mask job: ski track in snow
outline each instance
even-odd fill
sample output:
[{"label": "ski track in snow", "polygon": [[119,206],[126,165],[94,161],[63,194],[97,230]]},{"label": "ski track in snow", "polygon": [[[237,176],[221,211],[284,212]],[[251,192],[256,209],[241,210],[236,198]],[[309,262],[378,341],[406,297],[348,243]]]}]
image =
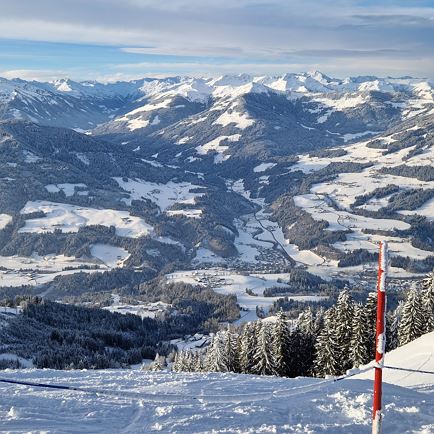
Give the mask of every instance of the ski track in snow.
[{"label": "ski track in snow", "polygon": [[[199,374],[153,373],[134,370],[78,371],[30,370],[9,370],[2,373],[4,378],[72,385],[87,388],[108,390],[108,395],[51,390],[6,384],[1,384],[0,410],[1,430],[8,432],[100,433],[105,432],[128,433],[318,433],[365,433],[370,431],[371,417],[372,381],[350,379],[335,383],[309,378],[290,379],[244,375],[209,373]],[[420,432],[429,433],[434,429],[434,396],[392,385],[384,385],[385,418],[383,427],[385,434]]]}]

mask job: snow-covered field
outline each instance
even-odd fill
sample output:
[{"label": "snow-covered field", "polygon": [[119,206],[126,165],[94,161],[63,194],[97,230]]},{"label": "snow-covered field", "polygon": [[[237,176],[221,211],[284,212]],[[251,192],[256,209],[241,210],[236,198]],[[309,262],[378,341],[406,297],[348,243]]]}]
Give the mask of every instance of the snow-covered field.
[{"label": "snow-covered field", "polygon": [[155,318],[163,314],[172,306],[168,304],[160,301],[151,303],[125,304],[118,301],[109,306],[103,308],[103,309],[123,314],[131,314],[139,316],[142,318]]},{"label": "snow-covered field", "polygon": [[91,246],[91,254],[93,257],[98,259],[105,264],[108,268],[122,267],[125,261],[130,255],[127,250],[122,248],[109,245],[105,244],[98,243]]},{"label": "snow-covered field", "polygon": [[[7,256],[0,257],[0,260],[3,268],[0,272],[0,286],[5,286],[38,285],[52,281],[57,276],[71,274],[78,272],[94,272],[99,270],[85,269],[81,268],[84,266],[95,265],[91,260],[87,261],[78,259],[74,257],[67,257],[63,255],[50,255],[40,256],[34,253],[31,257]],[[102,263],[99,269],[106,269]],[[64,270],[67,266],[68,270]]]},{"label": "snow-covered field", "polygon": [[33,201],[27,203],[20,213],[24,214],[42,211],[47,214],[45,217],[28,219],[24,227],[19,230],[19,232],[41,233],[46,232],[54,232],[55,229],[60,229],[64,232],[77,232],[79,227],[90,225],[115,226],[117,235],[128,237],[138,237],[143,235],[147,235],[152,231],[152,227],[139,217],[131,216],[129,212],[109,209],[100,209],[90,208],[67,204],[45,201]]},{"label": "snow-covered field", "polygon": [[[258,273],[246,274],[240,274],[236,272],[220,268],[210,268],[212,269],[192,270],[175,272],[167,275],[166,277],[169,282],[183,282],[203,286],[208,285],[212,287],[215,292],[228,295],[236,295],[238,303],[242,310],[239,322],[253,321],[257,319],[256,310],[257,307],[267,311],[274,302],[283,296],[269,297],[264,297],[263,294],[264,289],[274,287],[281,287],[283,292],[288,286],[284,283],[277,281],[280,279],[289,279],[289,274],[285,273],[277,274]],[[299,301],[318,301],[327,297],[312,295],[289,295],[288,298]],[[245,291],[249,289],[250,295]]]},{"label": "snow-covered field", "polygon": [[160,184],[146,181],[139,179],[129,179],[126,181],[122,178],[115,178],[116,182],[125,190],[130,193],[130,199],[126,200],[127,204],[131,205],[131,200],[139,200],[145,198],[150,200],[159,206],[162,211],[164,211],[175,204],[194,204],[197,197],[201,196],[205,193],[195,192],[191,192],[191,190],[198,189],[202,190],[202,187],[187,182],[177,183],[171,181],[165,184]]},{"label": "snow-covered field", "polygon": [[[291,379],[220,373],[154,373],[137,370],[65,371],[27,369],[2,371],[1,378],[71,386],[88,389],[90,393],[47,389],[2,383],[0,387],[0,428],[2,432],[87,433],[216,433],[297,433],[364,434],[371,431],[372,382],[373,370],[356,377],[339,381],[305,378]],[[406,433],[429,434],[434,432],[434,376],[412,373],[386,374],[385,379],[393,384],[384,384],[383,393],[384,420],[383,429],[384,434],[402,434]],[[434,348],[431,344],[434,337],[432,333],[387,355],[386,364],[395,364],[399,366],[434,370]]]}]

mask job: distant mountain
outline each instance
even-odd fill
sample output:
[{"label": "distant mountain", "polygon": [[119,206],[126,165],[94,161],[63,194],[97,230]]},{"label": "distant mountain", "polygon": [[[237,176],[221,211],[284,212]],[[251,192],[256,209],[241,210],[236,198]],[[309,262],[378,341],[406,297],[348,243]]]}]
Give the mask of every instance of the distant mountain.
[{"label": "distant mountain", "polygon": [[44,83],[0,79],[0,256],[4,269],[0,270],[2,295],[21,293],[20,285],[31,285],[35,292],[54,296],[75,295],[94,289],[128,288],[156,276],[181,269],[221,266],[233,269],[278,272],[300,267],[329,279],[370,274],[375,266],[376,242],[382,237],[390,240],[396,279],[430,271],[434,265],[432,206],[434,194],[433,153],[434,104],[432,83],[410,78],[355,77],[341,80],[317,72],[277,76],[228,75],[217,78],[178,77],[162,79],[146,79],[108,84],[62,80]]}]

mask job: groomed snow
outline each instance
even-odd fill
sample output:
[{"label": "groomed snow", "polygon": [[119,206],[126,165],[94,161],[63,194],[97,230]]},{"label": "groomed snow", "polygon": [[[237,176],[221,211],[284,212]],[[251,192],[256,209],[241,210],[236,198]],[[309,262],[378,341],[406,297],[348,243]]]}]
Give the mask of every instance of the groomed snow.
[{"label": "groomed snow", "polygon": [[[421,370],[434,372],[434,332],[430,332],[413,341],[386,354],[385,359],[385,365],[394,367],[411,369],[416,371]],[[411,372],[388,369],[383,369],[383,380],[388,383],[400,386],[404,386],[434,395],[434,375],[426,374],[418,372]],[[354,378],[362,379],[370,378],[370,373],[363,373]],[[432,431],[426,431],[431,433]]]},{"label": "groomed snow", "polygon": [[[155,373],[136,370],[65,371],[27,369],[18,371],[8,370],[2,373],[2,377],[8,379],[72,386],[91,389],[106,390],[107,394],[87,394],[71,391],[53,390],[9,384],[1,384],[0,411],[1,429],[7,432],[49,432],[60,434],[75,432],[86,433],[152,433],[218,434],[297,433],[364,434],[371,431],[372,380],[349,380],[323,383],[321,379],[305,378],[292,379],[216,373]],[[430,434],[434,428],[434,400],[432,394],[423,394],[414,390],[385,383],[383,434],[419,433]]]},{"label": "groomed snow", "polygon": [[57,229],[67,232],[77,232],[81,226],[100,225],[108,227],[115,226],[117,235],[121,236],[133,238],[151,234],[153,228],[142,219],[138,217],[131,216],[129,212],[109,209],[98,209],[45,201],[29,201],[19,213],[25,214],[43,211],[47,216],[40,218],[27,219],[24,227],[19,230],[19,232],[26,233],[36,233],[53,232]]}]

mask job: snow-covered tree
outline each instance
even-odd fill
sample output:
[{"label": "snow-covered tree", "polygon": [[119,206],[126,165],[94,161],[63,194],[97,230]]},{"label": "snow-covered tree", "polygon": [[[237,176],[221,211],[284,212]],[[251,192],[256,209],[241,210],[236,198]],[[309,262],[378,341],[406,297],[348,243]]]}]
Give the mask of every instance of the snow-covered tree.
[{"label": "snow-covered tree", "polygon": [[272,351],[276,374],[282,376],[289,376],[289,365],[291,362],[291,335],[287,320],[282,311],[280,310],[277,315],[277,319],[273,326],[272,345]]},{"label": "snow-covered tree", "polygon": [[351,349],[351,340],[353,327],[354,307],[354,303],[347,289],[344,289],[339,295],[335,309],[334,322],[334,329],[336,336],[336,342],[340,349],[340,359],[343,372],[352,367],[351,354],[350,347]]},{"label": "snow-covered tree", "polygon": [[340,375],[342,372],[342,364],[340,358],[341,353],[336,334],[335,319],[336,313],[334,307],[328,310],[327,310],[324,316],[324,326],[318,337],[315,345],[316,355],[314,363],[314,366],[317,376],[323,377],[327,375]]},{"label": "snow-covered tree", "polygon": [[410,342],[424,334],[426,328],[424,311],[422,303],[422,293],[418,289],[414,288],[409,291],[402,308],[401,319],[398,328],[398,335],[399,345],[404,345]]},{"label": "snow-covered tree", "polygon": [[255,331],[257,335],[257,343],[256,350],[254,356],[254,361],[253,372],[259,375],[277,375],[277,371],[273,353],[272,348],[272,338],[271,333],[272,329],[268,324],[261,321],[257,321],[255,325]]},{"label": "snow-covered tree", "polygon": [[205,360],[205,370],[211,372],[228,372],[228,364],[227,355],[225,351],[226,347],[226,331],[219,331],[214,335],[208,348],[207,354]]},{"label": "snow-covered tree", "polygon": [[370,344],[374,344],[368,342],[369,336],[366,324],[365,312],[362,305],[356,304],[354,307],[354,315],[352,321],[352,334],[350,344],[350,359],[353,367],[357,367],[367,363],[370,361],[370,352],[368,349]]},{"label": "snow-covered tree", "polygon": [[248,374],[253,372],[254,360],[254,356],[257,343],[255,330],[256,332],[255,323],[246,323],[241,334],[240,339],[240,372]]},{"label": "snow-covered tree", "polygon": [[315,324],[315,320],[312,309],[309,305],[299,316],[297,320],[297,327],[302,333],[311,334],[315,334],[315,330],[316,328]]},{"label": "snow-covered tree", "polygon": [[397,308],[393,312],[389,312],[386,316],[386,337],[387,335],[386,344],[386,351],[391,351],[399,346],[398,331],[399,323],[401,319],[403,305],[403,301],[399,301]]},{"label": "snow-covered tree", "polygon": [[324,326],[324,320],[325,310],[323,306],[321,306],[316,312],[314,320],[314,335],[317,336],[320,332]]},{"label": "snow-covered tree", "polygon": [[426,318],[425,321],[425,332],[430,332],[434,330],[434,272],[428,274],[428,276],[423,280],[422,303]]},{"label": "snow-covered tree", "polygon": [[161,356],[157,353],[154,360],[151,364],[149,368],[149,370],[154,371],[159,371],[163,370],[166,366],[166,361],[164,356]]},{"label": "snow-covered tree", "polygon": [[369,292],[366,302],[364,306],[364,313],[366,324],[367,338],[366,342],[367,346],[367,350],[369,355],[369,360],[375,360],[375,351],[376,329],[377,307],[377,292]]},{"label": "snow-covered tree", "polygon": [[172,370],[176,372],[181,372],[185,370],[185,362],[184,364],[185,355],[184,351],[178,351],[175,356],[174,361],[172,366]]},{"label": "snow-covered tree", "polygon": [[239,341],[238,334],[232,331],[230,325],[224,335],[224,351],[225,357],[224,364],[226,362],[225,371],[232,372],[240,372],[239,347]]}]

